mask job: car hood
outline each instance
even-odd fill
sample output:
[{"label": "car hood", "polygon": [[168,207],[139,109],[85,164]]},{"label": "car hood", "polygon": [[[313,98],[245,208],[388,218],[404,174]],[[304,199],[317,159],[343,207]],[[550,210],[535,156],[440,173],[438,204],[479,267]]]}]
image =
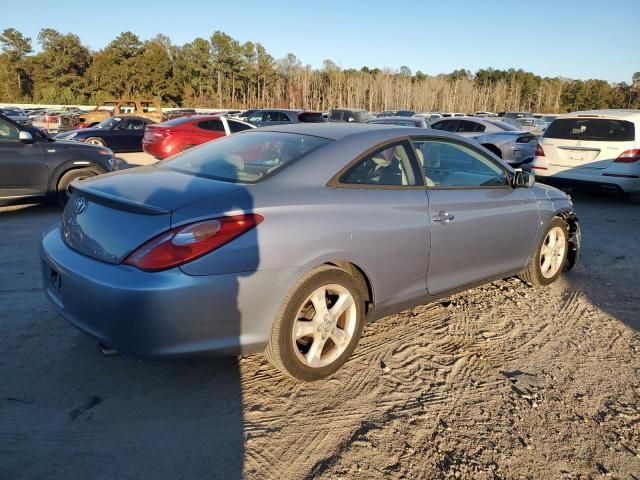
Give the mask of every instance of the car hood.
[{"label": "car hood", "polygon": [[106,148],[98,145],[88,144],[83,142],[79,142],[71,140],[66,140],[63,138],[49,137],[49,142],[45,143],[45,145],[55,145],[56,148],[61,147],[65,149],[72,148],[77,148],[99,150],[106,150]]},{"label": "car hood", "polygon": [[566,200],[569,198],[567,194],[560,190],[554,187],[544,184],[536,183],[534,189],[533,188],[534,193],[538,199],[559,200]]},{"label": "car hood", "polygon": [[81,135],[89,135],[103,133],[111,130],[106,129],[87,128],[82,128],[78,129],[74,129],[59,133],[54,137],[57,138],[64,139],[72,134]]},{"label": "car hood", "polygon": [[143,166],[94,177],[73,185],[75,189],[96,201],[107,204],[113,208],[127,210],[134,210],[161,213],[171,212],[197,202],[221,195],[227,194],[239,188],[237,184],[208,179],[153,166]]}]

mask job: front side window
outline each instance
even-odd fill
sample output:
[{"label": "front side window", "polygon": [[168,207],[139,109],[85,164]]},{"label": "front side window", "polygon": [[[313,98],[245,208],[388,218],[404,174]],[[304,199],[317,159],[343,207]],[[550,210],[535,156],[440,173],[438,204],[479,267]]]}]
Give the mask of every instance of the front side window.
[{"label": "front side window", "polygon": [[251,131],[244,134],[228,136],[186,151],[158,164],[158,168],[173,170],[201,177],[230,182],[247,183],[256,183],[312,151],[329,142],[326,138],[278,132]]},{"label": "front side window", "polygon": [[256,123],[262,122],[263,118],[263,112],[259,112],[254,114],[248,119],[249,122]]},{"label": "front side window", "polygon": [[18,140],[19,136],[19,132],[17,128],[11,124],[0,119],[0,141],[13,141]]},{"label": "front side window", "polygon": [[464,146],[444,141],[430,140],[413,140],[419,161],[422,166],[426,180],[427,186],[437,188],[464,188],[501,187],[509,185],[508,179],[503,169],[488,158],[473,150]]},{"label": "front side window", "polygon": [[385,147],[367,156],[361,160],[345,174],[340,178],[340,183],[358,185],[401,186],[411,186],[419,184],[413,171],[409,155],[405,144],[396,144],[394,145]]},{"label": "front side window", "polygon": [[143,130],[145,125],[145,122],[141,120],[137,119],[129,119],[123,128],[127,130]]}]

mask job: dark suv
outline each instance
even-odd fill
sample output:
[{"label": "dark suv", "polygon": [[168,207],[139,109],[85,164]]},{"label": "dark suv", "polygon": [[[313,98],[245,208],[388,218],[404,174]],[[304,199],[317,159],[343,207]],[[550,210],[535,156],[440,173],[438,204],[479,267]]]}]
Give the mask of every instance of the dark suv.
[{"label": "dark suv", "polygon": [[33,203],[48,200],[55,200],[62,204],[66,203],[68,188],[72,181],[89,177],[116,170],[117,164],[112,151],[106,148],[78,142],[68,142],[55,140],[35,127],[20,125],[3,115],[0,115],[0,206]]}]

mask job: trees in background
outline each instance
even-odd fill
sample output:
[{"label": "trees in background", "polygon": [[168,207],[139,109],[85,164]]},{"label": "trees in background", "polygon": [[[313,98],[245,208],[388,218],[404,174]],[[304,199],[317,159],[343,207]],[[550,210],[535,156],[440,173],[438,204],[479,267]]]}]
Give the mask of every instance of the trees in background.
[{"label": "trees in background", "polygon": [[123,32],[101,50],[90,51],[75,34],[63,34],[51,28],[42,29],[38,35],[39,52],[33,55],[32,40],[10,27],[0,34],[0,101],[63,104],[96,104],[107,99],[125,97],[158,98],[166,106],[246,108],[251,107],[282,107],[324,110],[338,106],[360,107],[373,111],[407,107],[418,111],[458,111],[462,112],[519,110],[545,112],[557,112],[596,108],[640,108],[640,71],[634,75],[630,83],[610,84],[602,80],[577,80],[543,77],[521,70],[480,69],[475,74],[465,69],[434,76],[402,66],[398,71],[377,68],[343,69],[330,60],[325,60],[319,70],[303,64],[293,53],[282,59],[274,59],[260,43],[241,42],[218,30],[208,39],[198,37],[183,46],[173,45],[168,37],[162,34],[144,42],[132,32]]}]

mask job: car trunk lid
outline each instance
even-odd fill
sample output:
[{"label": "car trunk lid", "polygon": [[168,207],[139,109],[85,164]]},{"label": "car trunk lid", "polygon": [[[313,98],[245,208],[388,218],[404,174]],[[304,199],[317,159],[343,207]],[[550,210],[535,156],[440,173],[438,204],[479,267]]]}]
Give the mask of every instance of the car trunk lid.
[{"label": "car trunk lid", "polygon": [[67,245],[80,253],[104,262],[116,264],[122,262],[128,254],[148,240],[171,228],[171,213],[187,205],[236,190],[238,185],[203,178],[168,170],[161,170],[154,167],[141,167],[104,175],[73,184],[71,197],[64,210],[62,221],[62,236]]}]

